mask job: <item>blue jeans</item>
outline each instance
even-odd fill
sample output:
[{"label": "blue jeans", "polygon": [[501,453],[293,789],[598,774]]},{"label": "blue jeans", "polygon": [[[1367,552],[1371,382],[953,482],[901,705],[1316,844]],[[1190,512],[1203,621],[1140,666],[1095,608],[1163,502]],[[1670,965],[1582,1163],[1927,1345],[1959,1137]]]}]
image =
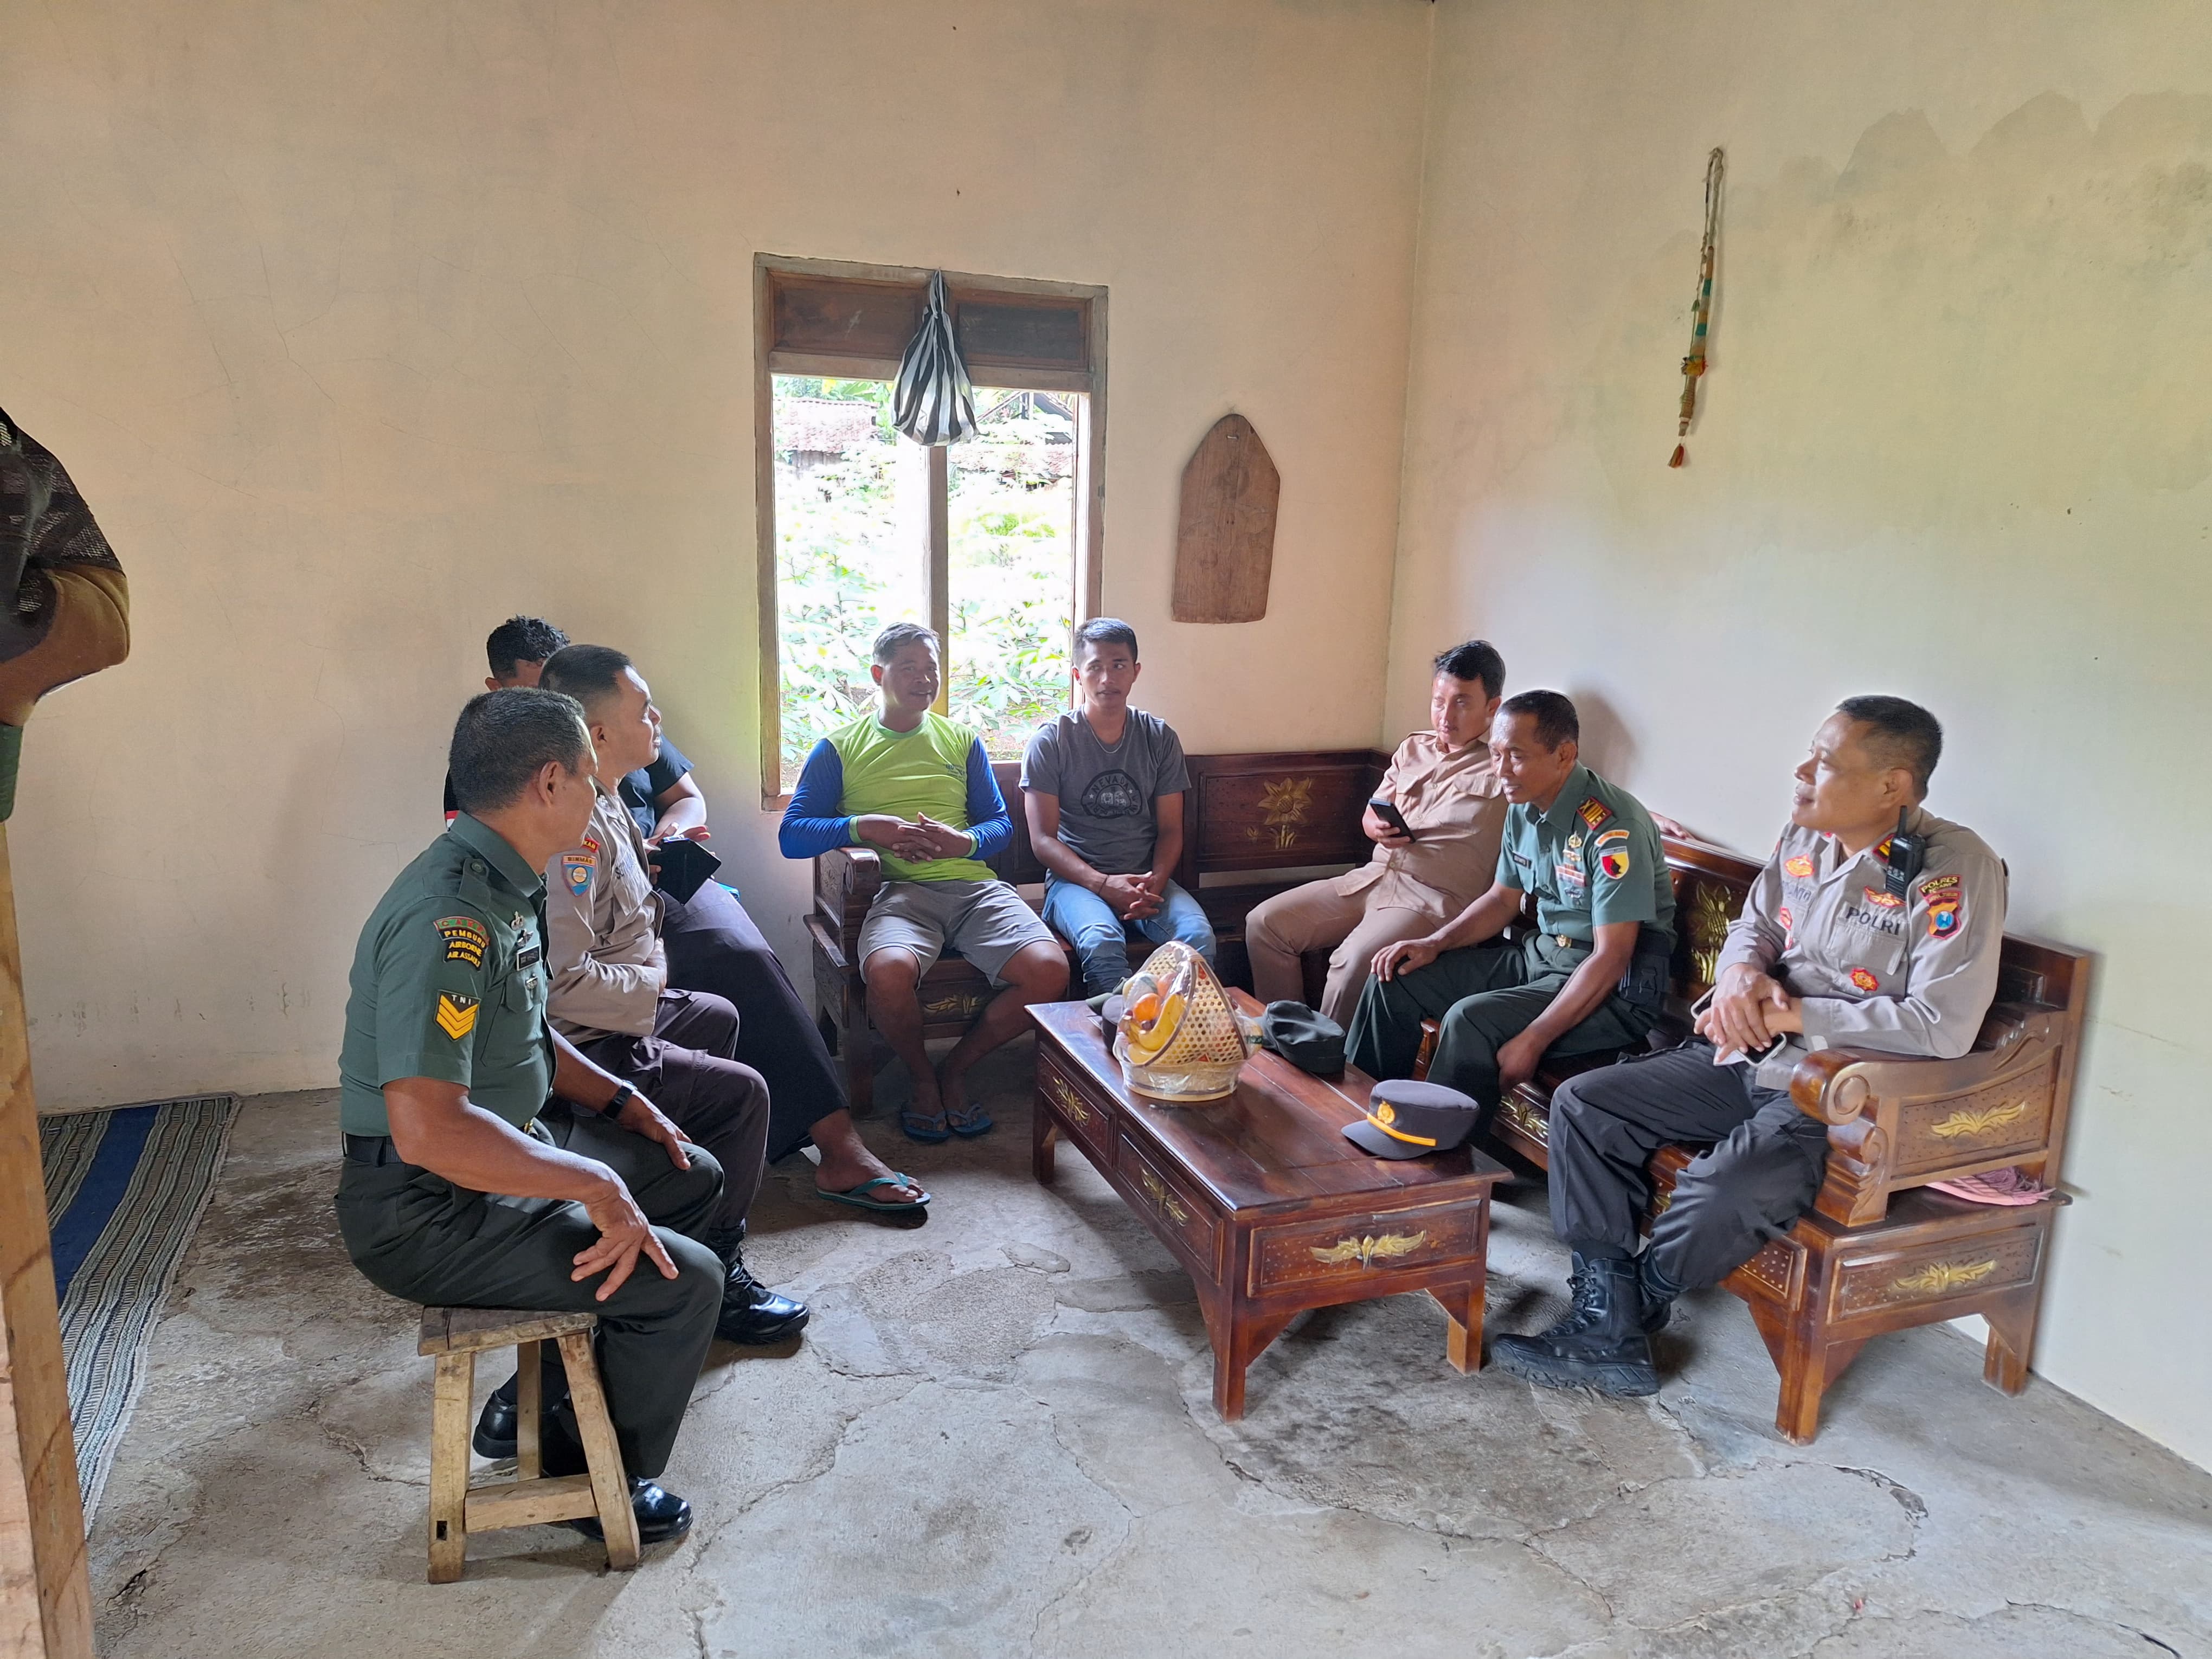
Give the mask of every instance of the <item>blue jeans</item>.
[{"label": "blue jeans", "polygon": [[1043,917],[1054,932],[1074,945],[1081,966],[1085,995],[1094,996],[1115,990],[1129,975],[1125,938],[1132,933],[1156,944],[1178,939],[1213,963],[1217,940],[1203,910],[1194,897],[1172,882],[1165,888],[1160,909],[1150,917],[1126,922],[1115,917],[1105,900],[1085,888],[1049,876],[1046,883]]}]

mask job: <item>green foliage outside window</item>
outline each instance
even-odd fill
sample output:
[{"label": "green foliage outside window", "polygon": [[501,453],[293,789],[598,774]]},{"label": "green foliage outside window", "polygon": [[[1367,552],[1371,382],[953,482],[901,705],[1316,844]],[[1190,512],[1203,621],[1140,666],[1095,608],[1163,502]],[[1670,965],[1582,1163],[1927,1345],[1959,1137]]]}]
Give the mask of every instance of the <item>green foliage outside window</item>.
[{"label": "green foliage outside window", "polygon": [[[775,380],[782,771],[788,788],[815,742],[874,705],[868,653],[874,635],[894,620],[927,621],[925,582],[927,512],[926,455],[889,428],[887,382],[780,376]],[[979,392],[982,429],[950,452],[950,714],[978,729],[993,759],[1017,758],[1035,726],[1070,704],[1069,635],[1073,617],[1073,422],[1061,399]]]}]

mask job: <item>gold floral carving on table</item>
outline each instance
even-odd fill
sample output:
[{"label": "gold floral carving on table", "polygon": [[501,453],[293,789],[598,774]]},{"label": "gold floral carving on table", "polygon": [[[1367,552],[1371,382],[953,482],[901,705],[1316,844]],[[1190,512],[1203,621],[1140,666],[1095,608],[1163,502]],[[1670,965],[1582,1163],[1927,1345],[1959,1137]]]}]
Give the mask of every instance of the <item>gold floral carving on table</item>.
[{"label": "gold floral carving on table", "polygon": [[1540,1146],[1548,1146],[1548,1113],[1544,1109],[1533,1106],[1516,1093],[1506,1096],[1501,1103],[1502,1115],[1531,1140]]},{"label": "gold floral carving on table", "polygon": [[1992,1274],[1998,1266],[1995,1259],[1972,1263],[1934,1263],[1893,1281],[1893,1289],[1902,1293],[1936,1295],[1974,1285]]},{"label": "gold floral carving on table", "polygon": [[1078,1122],[1087,1127],[1091,1123],[1095,1109],[1079,1097],[1060,1077],[1048,1073],[1047,1081],[1048,1089],[1058,1105]]},{"label": "gold floral carving on table", "polygon": [[1711,881],[1698,881],[1685,929],[1692,948],[1692,965],[1698,981],[1709,986],[1716,981],[1719,958],[1733,917],[1730,894],[1727,889]]},{"label": "gold floral carving on table", "polygon": [[1186,1224],[1189,1219],[1188,1212],[1161,1181],[1148,1170],[1140,1170],[1139,1173],[1139,1184],[1155,1206],[1178,1224]]},{"label": "gold floral carving on table", "polygon": [[1357,1260],[1363,1269],[1370,1267],[1376,1260],[1401,1257],[1416,1252],[1427,1240],[1426,1230],[1410,1235],[1387,1234],[1382,1236],[1349,1237],[1328,1248],[1310,1248],[1310,1255],[1318,1261],[1331,1266]]},{"label": "gold floral carving on table", "polygon": [[2023,1101],[1984,1109],[1959,1110],[1929,1127],[1929,1134],[1945,1139],[1977,1139],[2020,1121],[2029,1110],[2027,1102]]},{"label": "gold floral carving on table", "polygon": [[1261,782],[1260,805],[1263,824],[1246,827],[1245,838],[1256,843],[1266,836],[1277,850],[1294,848],[1312,810],[1312,777],[1296,777]]}]

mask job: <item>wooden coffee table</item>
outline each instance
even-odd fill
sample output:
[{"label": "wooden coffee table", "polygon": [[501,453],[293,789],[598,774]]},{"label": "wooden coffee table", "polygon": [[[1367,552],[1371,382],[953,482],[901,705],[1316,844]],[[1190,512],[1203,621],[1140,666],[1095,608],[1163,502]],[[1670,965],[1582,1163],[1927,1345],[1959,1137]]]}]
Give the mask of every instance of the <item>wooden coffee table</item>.
[{"label": "wooden coffee table", "polygon": [[[1447,1358],[1462,1372],[1480,1367],[1491,1192],[1506,1168],[1471,1147],[1403,1162],[1371,1157],[1342,1137],[1341,1127],[1359,1119],[1371,1079],[1350,1067],[1336,1080],[1311,1078],[1271,1052],[1258,1052],[1242,1071],[1234,1094],[1220,1101],[1182,1108],[1152,1102],[1127,1090],[1097,1016],[1079,1001],[1031,1006],[1038,1033],[1033,1171],[1040,1183],[1053,1179],[1055,1141],[1065,1135],[1167,1245],[1193,1278],[1215,1354],[1214,1405],[1225,1421],[1243,1416],[1246,1367],[1301,1310],[1426,1290],[1448,1314]],[[1257,1011],[1249,995],[1231,992],[1243,1011]]]}]

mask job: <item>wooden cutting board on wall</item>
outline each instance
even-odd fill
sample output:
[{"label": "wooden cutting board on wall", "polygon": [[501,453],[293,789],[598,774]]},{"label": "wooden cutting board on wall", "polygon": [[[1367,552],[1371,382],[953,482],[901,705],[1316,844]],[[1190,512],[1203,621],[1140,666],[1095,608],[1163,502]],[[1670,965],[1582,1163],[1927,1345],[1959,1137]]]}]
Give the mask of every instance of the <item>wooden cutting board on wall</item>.
[{"label": "wooden cutting board on wall", "polygon": [[1232,413],[1216,422],[1193,455],[1182,473],[1172,617],[1182,623],[1240,623],[1259,620],[1266,615],[1279,487],[1279,473],[1256,432],[1247,418]]}]

